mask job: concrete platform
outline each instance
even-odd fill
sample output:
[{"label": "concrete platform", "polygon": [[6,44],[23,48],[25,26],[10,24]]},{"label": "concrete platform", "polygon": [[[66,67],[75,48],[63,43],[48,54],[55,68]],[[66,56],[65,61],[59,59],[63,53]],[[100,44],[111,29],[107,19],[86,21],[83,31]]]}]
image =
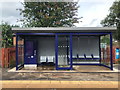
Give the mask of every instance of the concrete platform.
[{"label": "concrete platform", "polygon": [[25,70],[24,68],[20,70],[18,70],[16,71],[16,68],[14,68],[8,71],[8,72],[120,72],[119,70],[114,68],[115,69],[111,70],[110,69],[103,66],[99,66],[87,65],[75,65],[77,66],[73,66],[74,70],[56,70],[52,69],[54,70],[49,69],[51,70],[45,69],[44,70],[39,68],[36,70]]},{"label": "concrete platform", "polygon": [[2,88],[118,88],[118,81],[34,81],[30,80],[24,81],[26,80],[20,80],[16,81],[15,79],[15,81],[9,80],[10,81],[0,81],[1,82],[2,82]]}]

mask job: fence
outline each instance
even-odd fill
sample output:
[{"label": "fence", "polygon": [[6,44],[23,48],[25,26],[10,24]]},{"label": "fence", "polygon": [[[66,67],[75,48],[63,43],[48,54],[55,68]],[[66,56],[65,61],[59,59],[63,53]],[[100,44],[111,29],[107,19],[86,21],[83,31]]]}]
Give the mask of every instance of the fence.
[{"label": "fence", "polygon": [[[0,48],[0,53],[1,51],[0,56],[0,63],[1,67],[4,67],[2,68],[6,67],[15,66],[15,62],[16,58],[15,59],[16,54],[15,56],[16,52],[15,54],[16,51],[14,46],[13,48]],[[118,60],[119,59],[115,59],[115,54],[116,56],[115,49],[118,48],[114,46],[113,49],[113,63],[117,63],[120,59]],[[109,62],[110,60],[110,54],[109,56],[110,52],[109,49],[111,48],[107,47],[106,52],[107,56],[106,61]],[[103,49],[102,51],[104,51]],[[23,52],[22,51],[22,53],[23,53]]]},{"label": "fence", "polygon": [[[103,48],[101,49],[102,53],[102,59],[105,59],[107,61],[105,62],[110,62],[110,46],[109,48],[107,45],[106,50]],[[112,52],[112,57],[113,63],[118,63],[119,60],[120,62],[120,59],[116,59],[116,48],[120,48],[120,47],[114,46],[113,45]]]},{"label": "fence", "polygon": [[1,65],[4,69],[4,67],[9,67],[15,65],[15,55],[16,57],[15,52],[15,47],[11,48],[3,48],[1,49],[2,55],[0,56],[2,56],[1,61]]},{"label": "fence", "polygon": [[2,65],[2,49],[0,47],[0,68]]}]

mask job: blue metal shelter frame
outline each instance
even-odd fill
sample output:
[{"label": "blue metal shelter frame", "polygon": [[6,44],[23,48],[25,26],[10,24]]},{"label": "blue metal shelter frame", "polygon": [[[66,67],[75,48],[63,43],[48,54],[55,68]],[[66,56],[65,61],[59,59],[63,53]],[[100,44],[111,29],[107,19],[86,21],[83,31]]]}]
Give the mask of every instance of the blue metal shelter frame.
[{"label": "blue metal shelter frame", "polygon": [[[56,70],[67,69],[72,69],[70,70],[74,69],[71,67],[74,65],[97,65],[104,66],[111,69],[112,70],[113,70],[113,66],[112,55],[112,32],[103,33],[105,32],[101,33],[92,33],[89,32],[85,33],[16,33],[16,70],[17,70],[22,66],[18,66],[18,36],[21,35],[54,35],[55,37],[55,50],[56,64],[55,63],[56,67]],[[73,64],[72,61],[72,36],[74,35],[98,35],[99,37],[99,50],[100,54],[99,52],[100,55],[99,64],[88,64],[84,63],[80,64]],[[70,68],[59,68],[58,65],[58,35],[69,35],[70,37]],[[100,49],[101,51],[100,46],[100,37],[104,35],[110,35],[110,66],[105,65],[101,64],[101,52]]]}]

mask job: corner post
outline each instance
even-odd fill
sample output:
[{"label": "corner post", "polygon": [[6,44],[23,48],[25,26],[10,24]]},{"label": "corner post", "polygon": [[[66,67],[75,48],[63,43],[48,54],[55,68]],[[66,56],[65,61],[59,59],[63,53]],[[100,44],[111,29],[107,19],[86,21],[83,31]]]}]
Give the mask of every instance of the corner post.
[{"label": "corner post", "polygon": [[101,36],[99,36],[99,56],[100,60],[99,58],[99,63],[101,66],[101,39],[100,41]]},{"label": "corner post", "polygon": [[16,70],[18,70],[18,36],[16,32]]},{"label": "corner post", "polygon": [[111,70],[113,70],[113,66],[112,53],[112,33],[110,33],[110,60]]},{"label": "corner post", "polygon": [[56,33],[55,38],[55,57],[56,63],[55,61],[56,70],[58,70],[58,35]]},{"label": "corner post", "polygon": [[70,34],[70,69],[72,70],[73,69],[72,66],[73,65],[72,60],[72,34]]}]

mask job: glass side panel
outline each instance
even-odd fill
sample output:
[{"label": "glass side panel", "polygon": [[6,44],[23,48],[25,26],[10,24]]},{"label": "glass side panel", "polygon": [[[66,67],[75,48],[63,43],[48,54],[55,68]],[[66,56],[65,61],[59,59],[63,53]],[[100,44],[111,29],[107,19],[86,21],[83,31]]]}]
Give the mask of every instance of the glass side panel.
[{"label": "glass side panel", "polygon": [[110,67],[110,35],[104,35],[106,36],[101,36],[101,64],[105,65],[109,67]]},{"label": "glass side panel", "polygon": [[70,39],[69,35],[58,35],[58,67],[64,67],[62,68],[66,67],[70,67],[70,46],[69,41],[70,43]]},{"label": "glass side panel", "polygon": [[24,64],[24,38],[21,36],[19,36],[18,39],[18,65],[20,65]]}]

